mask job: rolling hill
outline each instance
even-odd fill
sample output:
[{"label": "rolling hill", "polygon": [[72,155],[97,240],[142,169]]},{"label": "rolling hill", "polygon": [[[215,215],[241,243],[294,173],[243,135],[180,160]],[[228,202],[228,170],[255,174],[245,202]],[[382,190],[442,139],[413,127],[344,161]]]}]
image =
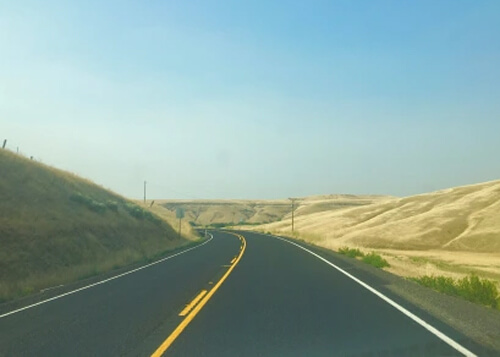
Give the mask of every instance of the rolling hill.
[{"label": "rolling hill", "polygon": [[[376,248],[415,250],[437,249],[455,251],[480,252],[500,252],[500,181],[461,187],[399,199],[393,198],[386,201],[365,206],[338,210],[328,210],[296,216],[295,227],[300,232],[305,232],[318,235],[323,240],[336,245],[349,245]],[[260,228],[280,232],[290,231],[290,220],[285,220],[264,226]]]},{"label": "rolling hill", "polygon": [[4,150],[0,151],[0,301],[36,292],[42,289],[80,279],[133,263],[150,259],[175,248],[191,242],[179,237],[172,227],[157,216],[120,196],[67,172],[55,169]]},{"label": "rolling hill", "polygon": [[[295,226],[295,236],[306,241],[334,250],[346,246],[366,251],[375,250],[384,255],[391,263],[390,271],[403,276],[413,276],[440,274],[458,278],[471,273],[494,280],[500,285],[500,180],[473,185],[452,188],[431,193],[402,198],[388,198],[384,201],[364,206],[322,211],[296,215]],[[287,217],[281,221],[248,228],[291,236],[291,220]]]},{"label": "rolling hill", "polygon": [[[243,224],[250,224],[254,225],[272,222],[280,221],[291,217],[291,201],[286,200],[156,200],[156,204],[161,206],[172,212],[179,208],[184,208],[186,215],[186,219],[195,225],[206,226],[210,225],[215,226]],[[297,199],[295,214],[298,216],[313,213],[367,205],[377,202],[384,202],[391,198],[387,196],[371,196],[367,195],[363,196],[347,195],[327,195],[325,196],[314,196]]]}]

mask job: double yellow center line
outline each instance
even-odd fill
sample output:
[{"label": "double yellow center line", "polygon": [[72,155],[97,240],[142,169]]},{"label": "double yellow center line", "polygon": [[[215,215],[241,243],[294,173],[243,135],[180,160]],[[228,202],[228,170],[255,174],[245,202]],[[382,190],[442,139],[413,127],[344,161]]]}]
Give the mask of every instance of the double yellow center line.
[{"label": "double yellow center line", "polygon": [[207,292],[207,290],[202,290],[198,296],[189,304],[183,309],[179,315],[180,316],[182,317],[187,315],[198,303],[204,296]]},{"label": "double yellow center line", "polygon": [[239,255],[232,260],[229,268],[219,281],[218,281],[208,293],[206,290],[201,291],[195,299],[189,304],[185,308],[178,316],[186,316],[176,328],[151,356],[152,357],[160,357],[172,344],[210,299],[227,278],[238,263],[243,255],[246,248],[246,241],[243,236],[233,233],[228,233],[236,236],[240,239],[241,243]]}]

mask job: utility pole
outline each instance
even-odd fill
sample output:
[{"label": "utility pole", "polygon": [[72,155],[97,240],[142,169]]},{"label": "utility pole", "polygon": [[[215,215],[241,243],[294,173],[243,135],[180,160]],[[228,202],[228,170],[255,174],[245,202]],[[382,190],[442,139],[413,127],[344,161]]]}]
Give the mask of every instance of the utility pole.
[{"label": "utility pole", "polygon": [[146,187],[147,183],[148,182],[144,181],[144,204],[146,204]]},{"label": "utility pole", "polygon": [[289,198],[289,200],[291,200],[292,217],[292,235],[294,231],[294,216],[295,204],[295,200],[296,202],[297,198]]}]

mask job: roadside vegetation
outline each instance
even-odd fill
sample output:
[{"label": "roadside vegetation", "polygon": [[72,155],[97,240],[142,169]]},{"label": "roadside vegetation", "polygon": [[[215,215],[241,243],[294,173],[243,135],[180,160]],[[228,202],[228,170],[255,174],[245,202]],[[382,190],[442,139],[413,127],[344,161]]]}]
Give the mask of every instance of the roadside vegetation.
[{"label": "roadside vegetation", "polygon": [[372,252],[362,257],[362,261],[375,267],[379,268],[390,267],[390,265],[387,260],[382,257],[378,254],[374,252]]},{"label": "roadside vegetation", "polygon": [[207,225],[206,227],[209,228],[218,229],[233,226],[236,224],[233,222],[220,222],[218,223],[212,223]]},{"label": "roadside vegetation", "polygon": [[341,247],[337,252],[341,254],[351,258],[361,258],[361,262],[362,261],[375,267],[379,268],[390,267],[388,261],[378,254],[374,252],[368,253],[370,254],[365,254],[357,248]]},{"label": "roadside vegetation", "polygon": [[424,286],[428,287],[445,294],[462,298],[472,302],[500,309],[500,297],[496,285],[490,280],[480,278],[475,275],[470,275],[460,279],[454,279],[450,277],[440,276],[425,276],[410,279]]},{"label": "roadside vegetation", "polygon": [[247,226],[256,226],[264,224],[261,222],[247,222],[243,221],[239,223],[231,222],[224,222],[210,223],[204,227],[218,229],[220,228],[237,227],[241,228]]},{"label": "roadside vegetation", "polygon": [[166,252],[189,243],[186,239],[180,238],[175,230],[158,216],[122,197],[77,176],[42,164],[5,150],[0,151],[0,302],[37,292],[46,288],[85,278],[134,263],[150,260]]},{"label": "roadside vegetation", "polygon": [[364,255],[365,254],[358,249],[353,249],[346,247],[341,247],[337,252],[348,257],[352,258],[363,257]]}]

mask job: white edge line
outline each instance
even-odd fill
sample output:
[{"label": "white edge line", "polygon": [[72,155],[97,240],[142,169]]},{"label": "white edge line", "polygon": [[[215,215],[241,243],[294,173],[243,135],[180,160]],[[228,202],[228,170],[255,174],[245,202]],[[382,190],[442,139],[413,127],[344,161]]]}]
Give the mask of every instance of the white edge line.
[{"label": "white edge line", "polygon": [[208,243],[213,239],[213,235],[209,233],[210,239],[200,244],[156,261],[126,272],[98,282],[76,289],[56,296],[21,308],[0,315],[0,319],[20,312],[55,300],[68,296],[87,289],[100,285],[136,272],[141,270],[163,262],[170,259],[202,246]]},{"label": "white edge line", "polygon": [[276,236],[264,234],[265,235],[284,241],[297,247],[309,253],[336,269],[362,286],[389,304],[414,321],[423,327],[450,346],[464,355],[468,357],[476,357],[478,356],[437,329],[423,320],[380,292],[357,278],[331,262],[301,245],[284,238]]}]

